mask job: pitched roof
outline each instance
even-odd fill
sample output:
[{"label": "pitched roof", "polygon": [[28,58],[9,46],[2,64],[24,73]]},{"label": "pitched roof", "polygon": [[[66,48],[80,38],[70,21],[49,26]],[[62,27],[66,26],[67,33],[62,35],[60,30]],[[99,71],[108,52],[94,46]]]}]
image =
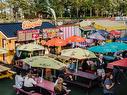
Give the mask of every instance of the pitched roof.
[{"label": "pitched roof", "polygon": [[[16,33],[18,30],[22,30],[22,23],[18,23],[20,22],[16,23],[0,23],[0,31],[8,38],[17,37]],[[43,22],[41,26],[34,28],[36,29],[40,29],[41,30],[47,28],[52,28],[56,26],[51,23],[47,22]]]},{"label": "pitched roof", "polygon": [[22,30],[22,28],[21,23],[1,23],[0,26],[0,30],[7,38],[16,37],[16,31],[18,30]]}]

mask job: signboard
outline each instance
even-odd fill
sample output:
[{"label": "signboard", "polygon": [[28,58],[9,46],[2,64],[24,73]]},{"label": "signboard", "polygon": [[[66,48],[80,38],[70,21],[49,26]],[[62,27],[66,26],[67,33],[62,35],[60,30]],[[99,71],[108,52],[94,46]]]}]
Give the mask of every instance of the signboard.
[{"label": "signboard", "polygon": [[22,31],[17,31],[18,39],[18,41],[23,41],[34,40],[39,38],[39,30],[20,30]]},{"label": "signboard", "polygon": [[43,32],[43,37],[46,38],[52,38],[56,36],[58,36],[59,29],[57,28],[47,28],[49,29],[44,29]]},{"label": "signboard", "polygon": [[41,26],[42,22],[42,20],[39,20],[39,19],[35,21],[31,21],[33,22],[26,20],[28,21],[23,21],[22,23],[22,27],[23,31],[25,29],[35,28],[33,27]]}]

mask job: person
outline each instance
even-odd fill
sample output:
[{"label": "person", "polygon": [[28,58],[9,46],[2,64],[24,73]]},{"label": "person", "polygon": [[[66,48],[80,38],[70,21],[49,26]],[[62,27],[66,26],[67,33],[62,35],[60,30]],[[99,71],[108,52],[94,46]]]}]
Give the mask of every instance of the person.
[{"label": "person", "polygon": [[24,79],[23,78],[20,71],[18,72],[17,73],[15,77],[15,82],[16,88],[22,88]]},{"label": "person", "polygon": [[101,76],[105,74],[105,70],[104,67],[105,69],[105,64],[103,60],[103,55],[100,55],[99,58],[99,63],[97,63],[97,74],[99,77],[103,77]]},{"label": "person", "polygon": [[25,77],[24,82],[24,87],[23,87],[25,91],[31,92],[29,91],[35,91],[35,86],[37,83],[36,82],[32,77],[32,75],[28,73],[29,74]]},{"label": "person", "polygon": [[63,79],[62,78],[58,78],[54,86],[55,95],[66,95],[72,90],[67,90],[67,86],[66,88],[63,84]]},{"label": "person", "polygon": [[[15,84],[16,88],[17,88],[21,89],[23,86],[23,82],[24,80],[22,76],[20,71],[18,72],[17,73],[15,77]],[[19,94],[19,91],[17,89],[17,94]]]},{"label": "person", "polygon": [[72,59],[72,60],[68,67],[70,71],[73,71],[71,72],[75,71],[76,67],[76,60]]},{"label": "person", "polygon": [[104,82],[104,87],[103,92],[104,90],[104,95],[113,95],[114,92],[113,91],[114,84],[112,80],[113,78],[113,77],[110,73],[106,75],[106,78]]}]

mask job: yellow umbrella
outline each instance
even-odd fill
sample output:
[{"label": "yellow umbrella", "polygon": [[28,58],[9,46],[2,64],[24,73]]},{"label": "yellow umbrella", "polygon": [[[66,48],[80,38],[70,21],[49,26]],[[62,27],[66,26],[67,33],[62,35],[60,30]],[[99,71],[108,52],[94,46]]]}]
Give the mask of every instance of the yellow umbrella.
[{"label": "yellow umbrella", "polygon": [[22,61],[29,65],[33,67],[40,67],[44,68],[57,69],[61,69],[66,66],[66,65],[56,60],[54,60],[54,59],[47,56],[34,56],[34,57],[23,59]]},{"label": "yellow umbrella", "polygon": [[69,58],[81,59],[94,58],[96,58],[95,54],[92,52],[91,51],[80,48],[76,48],[72,49],[66,49],[61,51],[61,55],[64,56],[71,57]]},{"label": "yellow umbrella", "polygon": [[29,51],[30,52],[40,50],[44,50],[44,47],[40,45],[31,43],[27,44],[21,45],[17,47],[17,50],[25,51]]}]

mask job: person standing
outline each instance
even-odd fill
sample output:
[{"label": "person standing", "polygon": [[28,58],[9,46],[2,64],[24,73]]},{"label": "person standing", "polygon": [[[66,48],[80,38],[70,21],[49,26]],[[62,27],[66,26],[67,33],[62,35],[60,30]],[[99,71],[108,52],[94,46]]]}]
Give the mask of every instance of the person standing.
[{"label": "person standing", "polygon": [[114,85],[113,80],[112,82],[113,76],[111,74],[107,74],[106,77],[105,81],[104,82],[104,87],[103,92],[104,90],[104,95],[113,95],[114,94],[113,89]]}]

